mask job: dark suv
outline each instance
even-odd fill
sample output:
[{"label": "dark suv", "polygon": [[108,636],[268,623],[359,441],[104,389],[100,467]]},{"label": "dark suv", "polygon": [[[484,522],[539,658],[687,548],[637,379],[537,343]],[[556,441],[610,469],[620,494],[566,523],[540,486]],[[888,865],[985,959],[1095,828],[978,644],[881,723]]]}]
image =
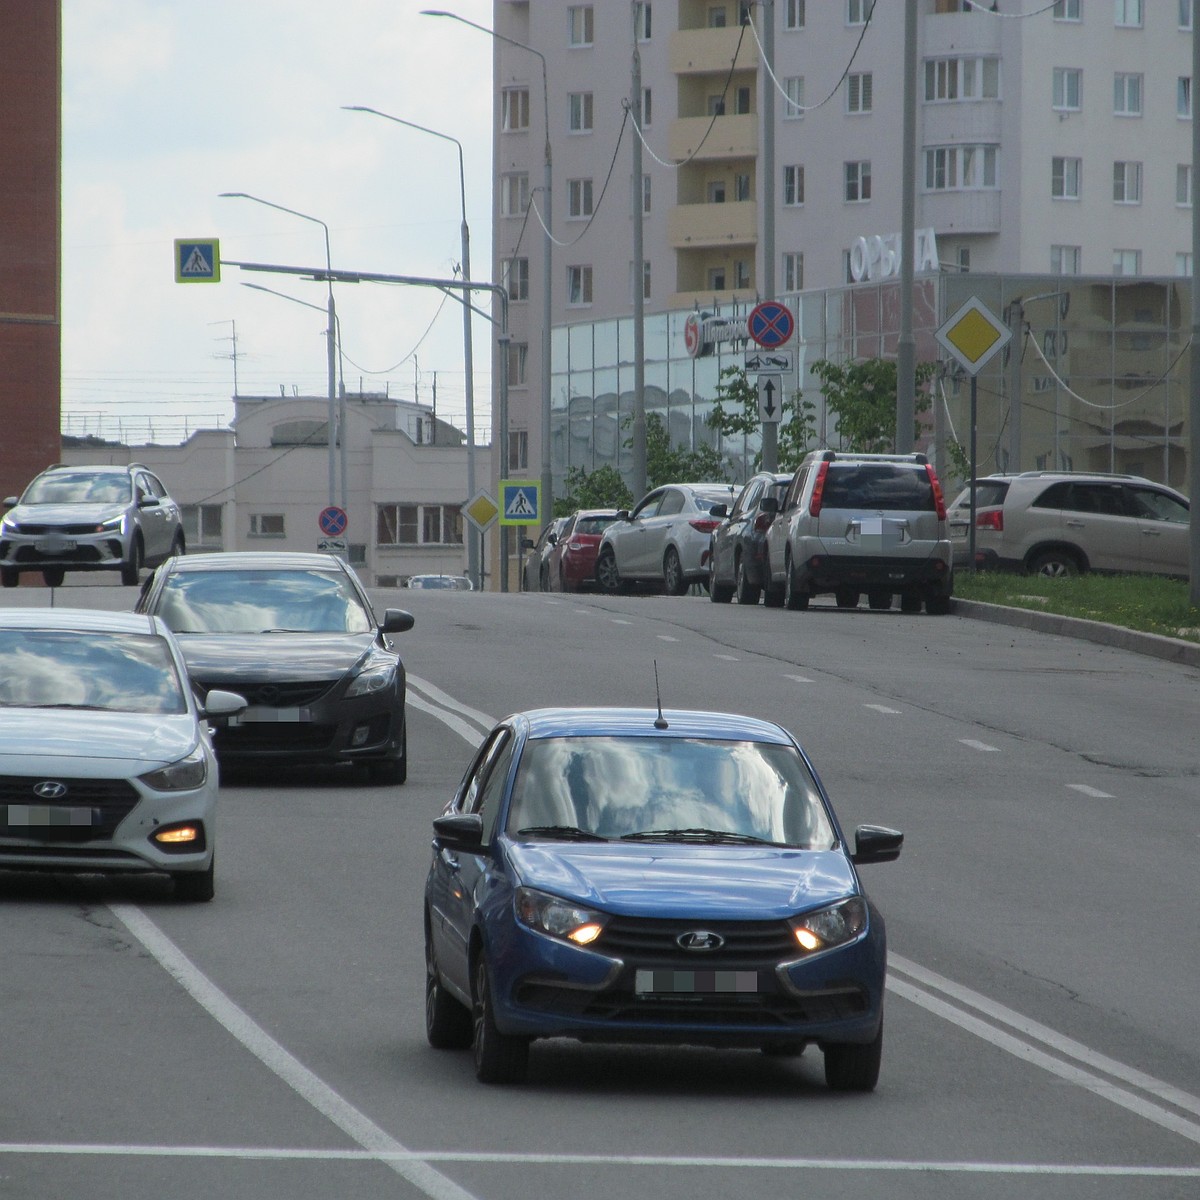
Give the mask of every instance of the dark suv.
[{"label": "dark suv", "polygon": [[31,481],[21,496],[5,499],[6,512],[0,524],[0,582],[5,587],[16,587],[21,572],[40,570],[47,586],[58,587],[67,571],[119,570],[123,585],[136,586],[142,566],[154,567],[172,556],[185,554],[185,539],[180,510],[159,478],[140,463],[121,465],[51,466]]},{"label": "dark suv", "polygon": [[923,454],[894,455],[845,453],[827,450],[810,453],[794,474],[779,512],[766,534],[769,566],[768,603],[782,601],[791,609],[806,608],[812,595],[832,593],[839,607],[854,608],[865,591],[871,609],[889,610],[897,593],[903,612],[949,613],[953,588],[953,565],[944,497],[934,469]]}]

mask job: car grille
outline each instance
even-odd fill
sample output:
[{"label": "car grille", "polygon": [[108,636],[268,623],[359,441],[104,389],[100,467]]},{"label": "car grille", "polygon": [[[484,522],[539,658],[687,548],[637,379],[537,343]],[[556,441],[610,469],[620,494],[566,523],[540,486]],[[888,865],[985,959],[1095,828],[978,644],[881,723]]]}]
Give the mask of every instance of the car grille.
[{"label": "car grille", "polygon": [[226,690],[243,696],[249,705],[277,708],[306,707],[320,700],[334,686],[327,680],[316,681],[249,682],[235,680],[205,680],[201,685],[205,694],[212,689]]},{"label": "car grille", "polygon": [[[680,966],[708,969],[754,968],[766,964],[771,965],[797,957],[798,948],[789,925],[782,921],[744,922],[689,920],[654,920],[613,918],[606,926],[593,948],[608,956],[622,959],[629,965]],[[720,936],[725,942],[719,949],[705,952],[685,951],[676,941],[680,936],[700,929]]]},{"label": "car grille", "polygon": [[[94,543],[77,546],[74,550],[52,553],[43,553],[30,545],[18,546],[14,560],[21,564],[37,564],[47,561],[57,563],[69,562],[84,563],[95,563],[101,561],[101,556],[98,548]],[[120,558],[119,544],[112,552],[115,558]]]},{"label": "car grille", "polygon": [[59,535],[65,537],[91,536],[98,532],[96,523],[84,524],[46,524],[22,522],[19,528],[20,536],[32,536]]},{"label": "car grille", "polygon": [[[28,842],[48,843],[79,842],[110,838],[120,823],[136,805],[142,797],[127,780],[98,780],[55,777],[55,781],[66,784],[68,791],[62,799],[51,803],[35,795],[33,790],[36,785],[46,781],[47,777],[0,776],[0,836],[19,838]],[[9,805],[92,810],[91,825],[66,824],[42,826],[10,823]]]}]

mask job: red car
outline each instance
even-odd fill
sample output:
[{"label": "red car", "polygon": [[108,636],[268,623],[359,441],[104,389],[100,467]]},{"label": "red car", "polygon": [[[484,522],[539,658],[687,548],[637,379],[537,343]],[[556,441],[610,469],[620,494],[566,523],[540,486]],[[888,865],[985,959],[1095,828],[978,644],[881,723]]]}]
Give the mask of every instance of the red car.
[{"label": "red car", "polygon": [[568,592],[594,587],[596,557],[603,530],[616,519],[616,509],[591,509],[576,511],[567,521],[547,559],[549,590]]}]

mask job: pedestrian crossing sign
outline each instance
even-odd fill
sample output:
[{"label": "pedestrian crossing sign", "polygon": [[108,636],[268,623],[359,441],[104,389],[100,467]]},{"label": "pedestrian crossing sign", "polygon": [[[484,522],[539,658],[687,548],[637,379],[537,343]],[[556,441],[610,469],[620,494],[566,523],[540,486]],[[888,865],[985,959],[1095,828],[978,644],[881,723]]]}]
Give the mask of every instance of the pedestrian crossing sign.
[{"label": "pedestrian crossing sign", "polygon": [[542,521],[540,498],[540,482],[536,480],[502,480],[499,482],[501,497],[501,514],[498,522],[503,526],[541,525]]},{"label": "pedestrian crossing sign", "polygon": [[220,282],[219,242],[215,239],[176,239],[174,243],[175,251],[175,282]]}]

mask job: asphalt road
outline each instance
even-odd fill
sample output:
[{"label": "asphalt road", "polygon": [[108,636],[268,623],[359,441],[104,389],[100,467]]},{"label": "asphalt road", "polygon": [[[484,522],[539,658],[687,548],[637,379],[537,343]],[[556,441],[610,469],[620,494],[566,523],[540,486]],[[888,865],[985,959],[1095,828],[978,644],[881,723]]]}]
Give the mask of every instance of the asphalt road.
[{"label": "asphalt road", "polygon": [[[404,788],[375,787],[332,770],[226,777],[218,838],[217,898],[209,905],[176,907],[165,883],[0,875],[0,1197],[31,1197],[386,1197],[706,1200],[734,1196],[1119,1200],[1200,1196],[1200,946],[1194,866],[1200,846],[1200,669],[1107,646],[965,618],[714,606],[702,597],[621,598],[378,592],[376,604],[410,607],[417,627],[401,639],[410,676],[410,777]],[[737,709],[788,724],[808,747],[846,826],[875,821],[907,831],[900,861],[863,870],[888,923],[891,954],[883,1074],[873,1096],[837,1096],[825,1089],[819,1052],[792,1061],[715,1050],[534,1045],[528,1084],[501,1090],[476,1083],[468,1054],[432,1051],[424,1041],[420,902],[432,819],[453,789],[487,721],[522,706],[654,702],[656,661],[664,705]],[[133,590],[102,586],[60,588],[55,603],[127,608]],[[21,588],[0,601],[47,603],[49,592]]]}]

